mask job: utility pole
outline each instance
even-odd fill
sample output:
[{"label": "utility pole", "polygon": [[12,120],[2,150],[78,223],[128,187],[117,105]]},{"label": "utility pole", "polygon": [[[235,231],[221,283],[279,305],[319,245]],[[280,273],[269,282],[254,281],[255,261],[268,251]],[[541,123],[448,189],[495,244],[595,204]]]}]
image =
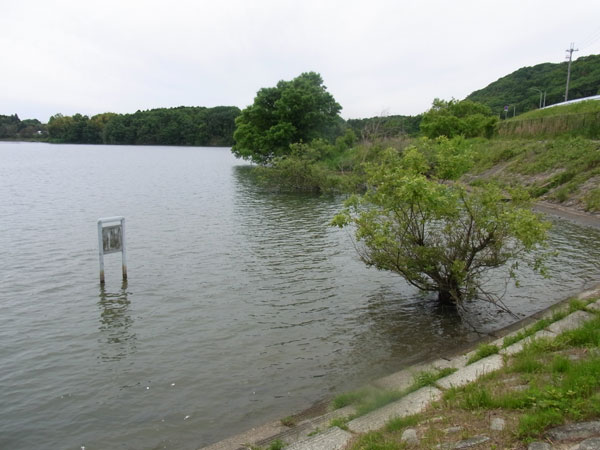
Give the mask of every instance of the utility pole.
[{"label": "utility pole", "polygon": [[578,49],[574,49],[574,43],[571,43],[570,48],[565,51],[569,53],[568,60],[568,69],[566,86],[565,95],[565,102],[568,101],[568,95],[570,76],[572,57],[573,52],[578,51]]}]

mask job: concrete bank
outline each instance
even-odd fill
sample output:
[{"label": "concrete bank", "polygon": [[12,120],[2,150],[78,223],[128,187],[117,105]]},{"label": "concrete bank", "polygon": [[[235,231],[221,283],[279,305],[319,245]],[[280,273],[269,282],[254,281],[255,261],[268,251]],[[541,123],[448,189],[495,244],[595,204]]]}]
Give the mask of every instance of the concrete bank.
[{"label": "concrete bank", "polygon": [[[330,425],[333,419],[353,417],[357,410],[352,406],[328,412],[317,409],[312,414],[308,413],[292,416],[295,420],[287,426],[278,421],[269,423],[204,448],[204,450],[238,450],[256,448],[268,448],[272,442],[279,441],[286,445],[285,449],[298,450],[319,450],[344,449],[353,437],[358,434],[380,429],[392,418],[408,416],[422,412],[435,401],[440,399],[444,390],[454,387],[459,387],[474,381],[481,376],[504,367],[504,357],[519,352],[528,341],[541,337],[554,337],[564,331],[576,328],[586,321],[594,317],[590,312],[576,311],[533,335],[500,350],[499,354],[492,355],[470,364],[467,363],[476,351],[474,347],[451,357],[441,358],[405,369],[374,381],[371,386],[391,391],[403,391],[409,388],[414,381],[414,376],[421,372],[453,368],[455,372],[436,381],[435,386],[426,386],[374,411],[351,420],[347,424],[348,431]],[[495,336],[482,340],[501,347],[505,337],[516,335],[540,319],[552,316],[554,311],[567,308],[567,300],[497,332]],[[600,286],[592,290],[581,293],[578,299],[600,298]],[[588,307],[600,311],[600,299]]]}]

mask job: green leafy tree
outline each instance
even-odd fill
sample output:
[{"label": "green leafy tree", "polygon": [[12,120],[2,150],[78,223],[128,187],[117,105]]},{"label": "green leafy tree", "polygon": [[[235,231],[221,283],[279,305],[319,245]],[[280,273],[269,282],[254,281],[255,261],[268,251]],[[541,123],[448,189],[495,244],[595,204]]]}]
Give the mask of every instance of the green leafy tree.
[{"label": "green leafy tree", "polygon": [[273,158],[285,155],[290,153],[290,144],[300,142],[310,142],[316,138],[334,139],[338,133],[337,129],[341,119],[339,115],[341,107],[327,90],[320,75],[311,71],[301,75],[290,81],[281,81],[274,87],[259,89],[252,105],[244,109],[236,120],[235,141],[232,151],[236,156],[262,164],[270,162]]},{"label": "green leafy tree", "polygon": [[494,133],[498,118],[492,115],[491,109],[484,105],[468,100],[458,101],[453,99],[449,101],[441,100],[436,98],[433,103],[432,107],[424,114],[420,123],[420,128],[424,135],[430,138],[435,138],[439,136],[444,136],[451,138],[456,136],[473,137],[482,136],[491,137]]},{"label": "green leafy tree", "polygon": [[[402,156],[390,149],[385,156],[383,163],[372,165],[367,169],[369,189],[363,196],[354,196],[346,204],[346,208],[334,218],[333,224],[342,227],[355,225],[360,257],[366,264],[380,269],[396,272],[412,285],[423,291],[436,292],[441,303],[459,306],[464,299],[476,297],[496,302],[497,298],[486,291],[481,277],[492,268],[506,267],[508,276],[516,277],[519,259],[545,242],[548,225],[530,210],[527,196],[521,192],[513,191],[511,201],[506,201],[505,195],[498,187],[491,184],[468,189],[456,179],[469,167],[463,163],[469,149],[444,139],[438,143],[440,151],[433,155],[436,164],[432,166],[432,156],[414,147],[405,150]],[[533,263],[534,269],[543,270],[543,253],[537,253]]]}]

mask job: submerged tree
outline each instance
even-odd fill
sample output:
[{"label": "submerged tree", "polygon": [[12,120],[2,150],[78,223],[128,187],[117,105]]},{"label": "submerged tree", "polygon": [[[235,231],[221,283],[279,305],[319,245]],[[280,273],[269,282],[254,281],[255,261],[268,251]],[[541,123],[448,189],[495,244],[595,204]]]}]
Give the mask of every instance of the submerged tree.
[{"label": "submerged tree", "polygon": [[235,145],[231,148],[234,155],[261,164],[268,163],[274,158],[291,153],[290,144],[301,142],[307,143],[319,138],[334,140],[338,133],[338,126],[342,119],[338,116],[341,107],[327,90],[320,75],[314,72],[302,74],[291,81],[280,81],[276,87],[259,89],[252,105],[244,109],[236,120],[236,129],[234,133]]},{"label": "submerged tree", "polygon": [[[468,148],[456,141],[440,139],[433,147],[429,144],[426,152],[415,147],[409,148],[400,156],[390,149],[384,163],[368,167],[369,190],[362,196],[352,197],[346,204],[346,208],[334,218],[333,224],[342,227],[355,224],[359,253],[365,264],[398,273],[409,283],[423,291],[437,292],[439,301],[445,304],[459,305],[465,299],[478,297],[493,301],[498,300],[486,292],[482,276],[491,269],[506,265],[510,276],[515,277],[519,259],[545,242],[548,225],[529,209],[528,197],[521,192],[513,191],[510,202],[498,187],[491,184],[470,188],[455,180],[469,167],[463,163],[469,159]],[[534,269],[542,269],[541,257],[536,257],[533,263]]]}]

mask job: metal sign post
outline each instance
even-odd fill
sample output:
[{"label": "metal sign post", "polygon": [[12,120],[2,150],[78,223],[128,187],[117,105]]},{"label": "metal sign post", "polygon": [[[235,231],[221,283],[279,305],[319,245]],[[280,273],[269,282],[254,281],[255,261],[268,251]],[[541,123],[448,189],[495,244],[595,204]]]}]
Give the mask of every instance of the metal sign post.
[{"label": "metal sign post", "polygon": [[[125,241],[125,218],[121,216],[98,219],[98,233],[99,253],[100,275],[100,283],[105,284],[104,267],[104,254],[121,252],[122,256],[122,270],[123,280],[127,280],[126,248]],[[105,226],[107,223],[112,225]],[[120,222],[117,224],[114,222]]]}]

